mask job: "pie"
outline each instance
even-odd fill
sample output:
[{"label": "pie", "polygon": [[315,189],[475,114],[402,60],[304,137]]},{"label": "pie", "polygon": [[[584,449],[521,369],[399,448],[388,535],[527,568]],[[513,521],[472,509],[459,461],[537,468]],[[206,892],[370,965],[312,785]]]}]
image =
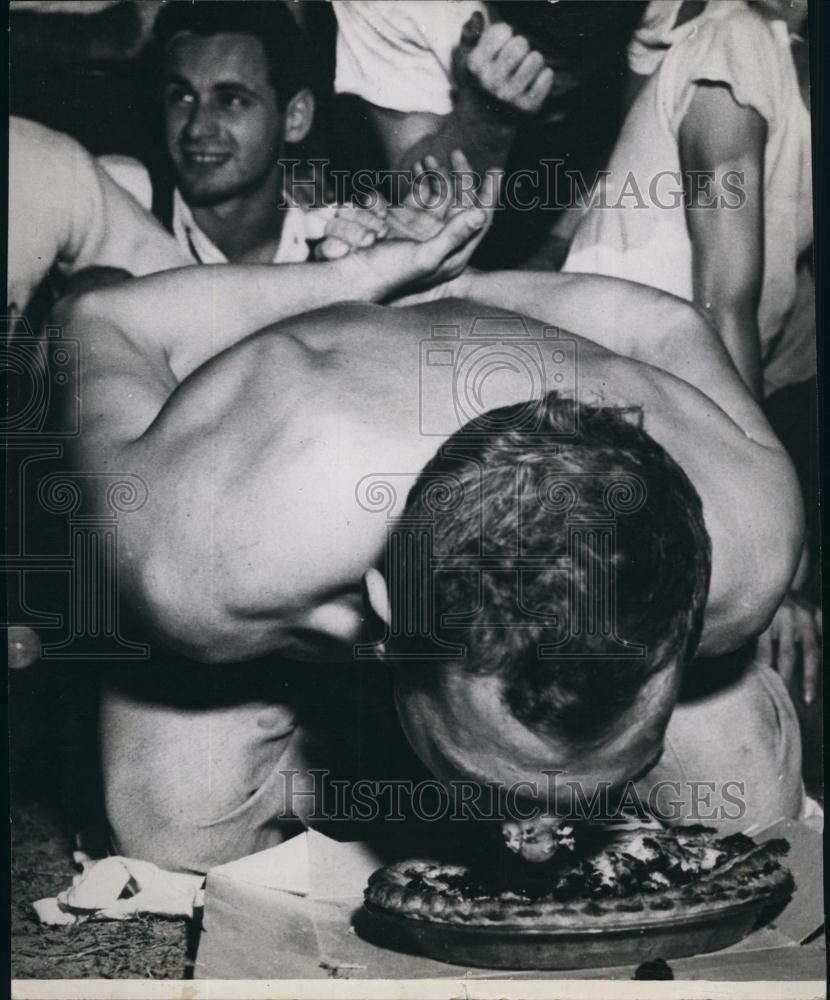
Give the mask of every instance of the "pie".
[{"label": "pie", "polygon": [[526,864],[519,869],[507,866],[479,868],[422,859],[396,862],[372,874],[364,894],[368,909],[421,921],[456,925],[559,929],[629,926],[650,921],[716,914],[737,904],[785,899],[795,889],[792,875],[778,860],[790,849],[786,840],[776,839],[759,844],[742,833],[719,838],[716,831],[700,826],[663,828],[629,826],[610,830],[563,826],[557,830],[558,849],[546,864]]}]

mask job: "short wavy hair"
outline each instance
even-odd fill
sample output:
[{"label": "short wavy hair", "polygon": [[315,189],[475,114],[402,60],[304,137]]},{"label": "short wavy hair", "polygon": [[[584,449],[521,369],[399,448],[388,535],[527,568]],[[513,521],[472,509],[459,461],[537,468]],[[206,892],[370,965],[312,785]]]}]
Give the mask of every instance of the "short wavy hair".
[{"label": "short wavy hair", "polygon": [[[429,521],[433,555],[439,568],[432,573],[435,627],[432,634],[441,642],[464,645],[467,657],[452,662],[472,676],[496,673],[503,678],[505,701],[514,715],[532,729],[586,743],[596,742],[632,703],[649,677],[675,664],[681,669],[692,659],[700,638],[711,570],[711,546],[698,493],[681,467],[642,427],[642,411],[580,404],[551,392],[540,402],[539,419],[528,426],[527,403],[490,412],[458,430],[425,466],[407,498],[404,518]],[[574,627],[573,614],[588,614],[612,579],[616,592],[613,639],[603,627]],[[609,548],[609,532],[572,529],[609,521],[608,490],[615,483],[631,500],[633,483],[641,498],[612,517],[615,543]],[[405,561],[422,557],[403,546],[402,572],[388,581],[393,612],[408,600],[400,591],[412,569]],[[392,641],[390,652],[415,657],[429,652],[431,639],[422,636]],[[488,558],[487,569],[458,568],[457,556],[474,560]],[[569,513],[557,499],[579,492],[579,505]],[[517,552],[530,558],[519,571],[510,560]],[[539,656],[539,646],[551,645],[554,655]],[[617,641],[644,647],[641,656]],[[566,569],[556,556],[567,555]],[[435,503],[437,487],[444,502]],[[424,684],[433,671],[423,670]]]},{"label": "short wavy hair", "polygon": [[269,69],[269,80],[274,88],[279,107],[283,108],[292,97],[311,83],[310,57],[304,33],[285,4],[274,0],[211,0],[207,2],[194,3],[187,0],[173,0],[164,4],[155,22],[153,34],[157,62],[161,63],[169,45],[175,36],[187,32],[207,37],[225,33],[247,34],[258,38],[263,46]]}]

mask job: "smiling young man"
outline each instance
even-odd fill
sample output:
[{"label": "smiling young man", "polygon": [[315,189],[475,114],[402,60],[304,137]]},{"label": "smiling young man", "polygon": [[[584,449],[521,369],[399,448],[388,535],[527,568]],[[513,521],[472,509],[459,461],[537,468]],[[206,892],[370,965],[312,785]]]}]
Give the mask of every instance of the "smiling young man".
[{"label": "smiling young man", "polygon": [[314,96],[307,84],[308,64],[301,31],[284,3],[221,2],[195,3],[174,2],[164,6],[153,30],[159,67],[168,168],[148,172],[139,162],[121,157],[101,158],[111,175],[162,221],[194,259],[203,263],[241,262],[274,263],[301,262],[309,258],[309,241],[322,237],[321,219],[286,198],[282,160],[287,145],[303,142],[313,124]]},{"label": "smiling young man", "polygon": [[[389,609],[426,592],[405,590],[412,571],[384,561],[393,547],[389,531],[436,512],[437,556],[448,561],[486,556],[506,582],[515,569],[526,577],[523,594],[489,581],[483,617],[475,614],[478,590],[462,576],[443,588],[437,609],[471,626],[437,633],[441,641],[466,645],[425,663],[417,643],[386,650],[411,656],[393,663],[398,717],[413,749],[440,779],[537,783],[554,769],[589,796],[603,783],[657,782],[677,800],[674,819],[698,820],[690,783],[743,781],[741,814],[714,818],[741,827],[798,814],[803,800],[797,720],[782,680],[768,668],[716,676],[712,691],[678,705],[681,682],[696,672],[689,659],[734,650],[765,628],[793,575],[801,537],[800,499],[790,463],[712,331],[691,306],[657,291],[605,278],[529,272],[462,276],[442,292],[459,296],[395,309],[374,305],[459,272],[481,234],[482,214],[461,213],[428,242],[391,241],[327,264],[285,266],[277,283],[270,267],[199,268],[127,283],[67,302],[60,317],[87,349],[79,389],[85,424],[73,461],[87,473],[114,468],[140,476],[149,488],[145,506],[119,518],[121,585],[131,608],[156,640],[153,662],[104,676],[101,735],[108,813],[120,852],[195,872],[281,841],[288,817],[309,807],[289,794],[315,766],[331,767],[323,734],[305,729],[279,658],[344,662],[357,644],[377,641]],[[475,344],[475,322],[489,316],[496,361],[519,316],[540,344],[545,320],[575,331],[576,381],[560,386],[555,364],[532,390],[507,365],[494,363],[483,387],[484,424],[460,418],[426,434],[422,419],[453,407],[452,380],[423,377],[422,349],[437,327]],[[618,516],[619,547],[609,564],[595,540],[566,550],[568,485],[588,483],[598,509],[618,478],[643,499]],[[585,635],[566,655],[544,660],[537,648],[567,639],[570,584],[593,600],[610,583],[618,587],[618,630]],[[364,488],[375,477],[392,483],[401,501],[391,522]],[[544,837],[510,833],[527,856],[545,855]],[[474,487],[460,516],[448,502],[457,479]],[[512,632],[518,608],[545,627]]]}]

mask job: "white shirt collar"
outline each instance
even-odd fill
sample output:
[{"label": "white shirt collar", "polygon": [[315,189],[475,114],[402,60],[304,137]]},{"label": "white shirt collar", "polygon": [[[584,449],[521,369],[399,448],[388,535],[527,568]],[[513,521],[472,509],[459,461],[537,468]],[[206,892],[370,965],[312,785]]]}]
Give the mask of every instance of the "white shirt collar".
[{"label": "white shirt collar", "polygon": [[[325,222],[316,210],[305,211],[294,203],[289,203],[285,215],[279,243],[272,263],[300,263],[308,260],[309,253],[308,240],[321,239]],[[180,245],[203,264],[228,263],[227,259],[222,252],[199,227],[181,193],[177,188],[174,193],[172,222],[174,235]]]}]

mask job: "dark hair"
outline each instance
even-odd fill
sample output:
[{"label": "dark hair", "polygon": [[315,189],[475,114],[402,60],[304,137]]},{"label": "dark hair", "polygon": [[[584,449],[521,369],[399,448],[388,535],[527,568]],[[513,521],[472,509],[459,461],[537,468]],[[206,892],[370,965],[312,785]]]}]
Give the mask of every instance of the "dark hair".
[{"label": "dark hair", "polygon": [[[429,519],[432,554],[439,568],[432,575],[435,623],[432,633],[440,642],[464,644],[467,659],[449,659],[451,666],[477,674],[498,673],[504,680],[505,699],[514,715],[530,727],[587,743],[595,742],[635,698],[648,678],[675,661],[682,667],[692,658],[700,637],[711,568],[711,549],[699,495],[679,464],[642,429],[642,411],[578,404],[553,392],[540,401],[534,422],[529,426],[527,404],[495,410],[471,421],[452,436],[422,471],[407,499],[404,519]],[[585,619],[608,586],[616,589],[616,610],[609,612],[614,634]],[[404,546],[403,572],[389,580],[392,608],[403,607],[400,581],[409,577]],[[417,655],[433,641],[421,637],[392,646],[391,652]],[[489,569],[458,568],[458,556],[475,560],[490,556]],[[433,671],[412,669],[428,683]],[[552,655],[538,655],[545,643],[553,647]],[[640,656],[626,644],[642,645]]]},{"label": "dark hair", "polygon": [[304,34],[285,4],[274,0],[212,0],[208,2],[193,3],[186,0],[174,0],[164,4],[155,22],[154,37],[157,60],[161,62],[172,39],[181,32],[189,32],[203,36],[210,36],[222,33],[235,33],[251,35],[261,40],[269,68],[269,79],[276,93],[279,106],[284,107],[294,94],[310,84],[309,56],[306,47]]},{"label": "dark hair", "polygon": [[509,0],[496,4],[500,15],[517,33],[526,37],[533,47],[548,56],[556,55],[581,62],[585,61],[594,62],[624,50],[644,11],[646,3],[639,0],[543,0]]}]

